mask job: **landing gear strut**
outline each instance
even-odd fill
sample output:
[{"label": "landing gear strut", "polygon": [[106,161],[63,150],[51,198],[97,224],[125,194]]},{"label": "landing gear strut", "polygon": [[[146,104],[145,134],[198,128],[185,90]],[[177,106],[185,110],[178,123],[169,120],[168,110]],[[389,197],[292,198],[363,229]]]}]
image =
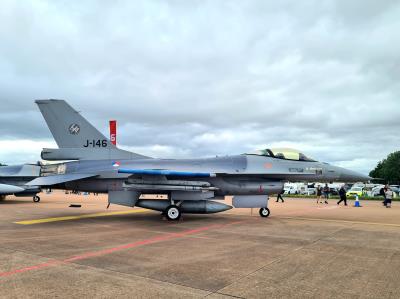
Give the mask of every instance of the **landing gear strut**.
[{"label": "landing gear strut", "polygon": [[270,214],[270,210],[267,208],[261,208],[259,211],[260,216],[263,217],[268,217]]},{"label": "landing gear strut", "polygon": [[40,197],[36,195],[33,197],[33,202],[37,203],[40,202]]},{"label": "landing gear strut", "polygon": [[167,207],[165,211],[165,216],[166,216],[168,220],[179,220],[179,219],[181,216],[181,212],[179,207],[175,205],[171,205]]}]

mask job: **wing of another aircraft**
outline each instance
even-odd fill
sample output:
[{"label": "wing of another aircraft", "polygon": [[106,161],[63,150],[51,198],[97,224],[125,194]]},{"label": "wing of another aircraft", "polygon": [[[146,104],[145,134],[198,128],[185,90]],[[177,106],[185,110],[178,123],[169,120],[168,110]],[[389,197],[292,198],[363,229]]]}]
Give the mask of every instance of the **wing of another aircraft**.
[{"label": "wing of another aircraft", "polygon": [[88,178],[97,176],[97,174],[64,174],[60,175],[54,175],[42,177],[39,177],[27,183],[26,184],[26,185],[33,186],[47,186],[59,184],[72,181]]},{"label": "wing of another aircraft", "polygon": [[8,184],[0,184],[0,195],[7,195],[16,193],[21,192],[23,192],[25,189],[19,186],[12,185]]}]

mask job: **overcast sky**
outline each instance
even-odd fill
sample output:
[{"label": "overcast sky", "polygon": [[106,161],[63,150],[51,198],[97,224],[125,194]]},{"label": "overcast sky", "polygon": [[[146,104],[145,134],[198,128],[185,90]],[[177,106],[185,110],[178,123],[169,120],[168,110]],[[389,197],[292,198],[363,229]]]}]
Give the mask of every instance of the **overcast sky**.
[{"label": "overcast sky", "polygon": [[283,146],[297,148],[316,159],[368,173],[386,154],[400,149],[400,41],[400,1],[186,1],[6,1],[1,2],[0,18],[0,162],[12,164],[39,161],[41,148],[56,146],[33,100],[40,98],[56,98],[65,99],[108,136],[108,119],[118,120],[118,141],[121,147],[155,157],[202,157],[242,153],[258,148]]}]

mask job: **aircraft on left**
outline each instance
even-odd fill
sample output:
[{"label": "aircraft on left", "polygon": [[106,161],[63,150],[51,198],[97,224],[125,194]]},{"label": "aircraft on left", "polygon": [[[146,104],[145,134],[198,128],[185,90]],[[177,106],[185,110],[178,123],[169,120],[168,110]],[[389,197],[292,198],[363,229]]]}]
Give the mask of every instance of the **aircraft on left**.
[{"label": "aircraft on left", "polygon": [[41,192],[41,188],[37,186],[30,186],[24,185],[28,182],[40,176],[40,165],[32,164],[21,164],[23,165],[1,166],[0,169],[0,200],[4,200],[7,195],[13,195],[17,197],[32,197],[34,202],[39,202],[40,198],[37,194]]}]

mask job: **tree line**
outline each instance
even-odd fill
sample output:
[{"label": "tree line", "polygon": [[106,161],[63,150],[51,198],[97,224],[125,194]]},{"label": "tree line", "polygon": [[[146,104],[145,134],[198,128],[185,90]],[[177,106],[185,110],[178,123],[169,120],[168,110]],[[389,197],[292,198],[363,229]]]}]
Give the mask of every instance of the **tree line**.
[{"label": "tree line", "polygon": [[385,183],[394,184],[400,184],[400,151],[396,151],[388,155],[386,159],[379,161],[377,165],[374,169],[370,171],[369,176],[379,179],[383,179]]}]

